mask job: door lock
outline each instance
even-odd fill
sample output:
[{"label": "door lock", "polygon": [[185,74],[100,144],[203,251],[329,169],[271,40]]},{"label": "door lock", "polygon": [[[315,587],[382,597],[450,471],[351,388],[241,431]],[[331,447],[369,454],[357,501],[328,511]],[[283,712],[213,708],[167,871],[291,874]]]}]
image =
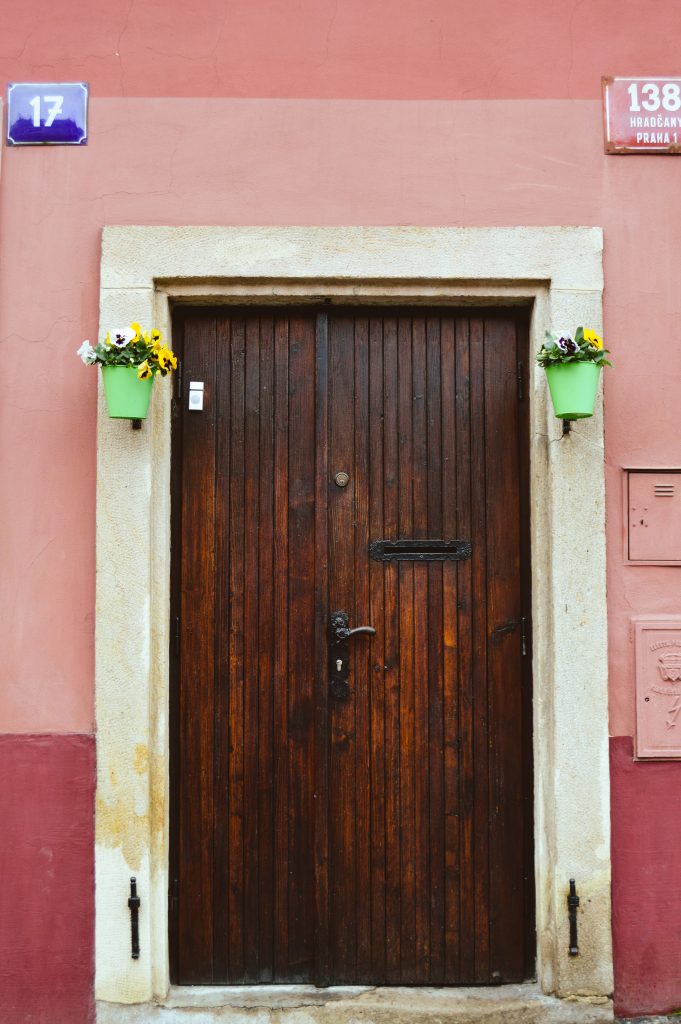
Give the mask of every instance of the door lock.
[{"label": "door lock", "polygon": [[350,688],[348,680],[349,660],[348,640],[354,635],[375,635],[376,631],[373,626],[362,626],[350,629],[348,623],[348,615],[343,610],[331,613],[329,626],[330,640],[330,688],[332,696],[338,700],[346,700],[350,694]]}]

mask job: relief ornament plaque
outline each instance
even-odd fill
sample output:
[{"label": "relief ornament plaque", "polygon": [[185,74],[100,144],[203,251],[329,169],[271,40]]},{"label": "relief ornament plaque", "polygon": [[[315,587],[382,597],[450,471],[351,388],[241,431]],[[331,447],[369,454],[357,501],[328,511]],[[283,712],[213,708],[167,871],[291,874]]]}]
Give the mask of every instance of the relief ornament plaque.
[{"label": "relief ornament plaque", "polygon": [[681,758],[681,616],[652,618],[638,617],[634,619],[636,654],[636,758],[672,759]]}]

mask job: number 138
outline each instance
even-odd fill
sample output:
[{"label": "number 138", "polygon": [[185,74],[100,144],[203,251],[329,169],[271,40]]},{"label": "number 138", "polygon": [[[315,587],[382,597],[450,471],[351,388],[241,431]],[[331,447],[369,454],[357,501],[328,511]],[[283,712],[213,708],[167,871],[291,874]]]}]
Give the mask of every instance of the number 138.
[{"label": "number 138", "polygon": [[661,106],[668,111],[678,111],[681,107],[681,86],[677,83],[669,82],[664,84],[661,89],[656,83],[646,83],[640,88],[641,99],[639,103],[639,85],[633,81],[628,88],[630,99],[630,111],[637,112],[643,109],[649,111],[657,111]]}]

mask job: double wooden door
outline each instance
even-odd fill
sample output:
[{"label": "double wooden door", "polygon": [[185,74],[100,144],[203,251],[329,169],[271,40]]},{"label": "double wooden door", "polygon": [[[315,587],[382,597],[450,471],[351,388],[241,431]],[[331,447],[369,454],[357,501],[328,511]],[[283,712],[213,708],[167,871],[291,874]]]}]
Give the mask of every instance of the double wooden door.
[{"label": "double wooden door", "polygon": [[[173,979],[179,983],[290,982],[432,985],[521,981],[533,973],[532,853],[529,661],[526,430],[521,343],[524,324],[512,314],[434,309],[307,309],[178,310],[174,327],[183,380],[173,411],[173,624],[171,940]],[[202,410],[189,406],[196,384],[202,384]],[[376,630],[347,636],[347,630],[363,626]]]}]

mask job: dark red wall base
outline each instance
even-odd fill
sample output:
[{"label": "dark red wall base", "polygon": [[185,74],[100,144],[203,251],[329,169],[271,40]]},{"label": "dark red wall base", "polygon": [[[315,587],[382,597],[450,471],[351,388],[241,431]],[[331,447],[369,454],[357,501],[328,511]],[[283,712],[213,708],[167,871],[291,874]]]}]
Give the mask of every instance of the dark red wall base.
[{"label": "dark red wall base", "polygon": [[670,762],[633,762],[631,737],[617,737],[610,740],[613,891],[613,931],[615,978],[615,1012],[624,1017],[673,1012],[681,1007],[681,764]]},{"label": "dark red wall base", "polygon": [[[94,863],[93,817],[95,777],[94,737],[63,735],[37,736],[0,736],[0,1024],[89,1024],[93,1021]],[[611,739],[612,828],[613,832],[613,930],[615,973],[615,1011],[620,1017],[670,1012],[681,1007],[681,763],[634,763],[631,737]]]},{"label": "dark red wall base", "polygon": [[0,735],[0,1023],[5,1024],[87,1024],[94,1020],[93,984],[94,914],[94,842],[93,825],[95,774],[94,737],[66,735]]}]

